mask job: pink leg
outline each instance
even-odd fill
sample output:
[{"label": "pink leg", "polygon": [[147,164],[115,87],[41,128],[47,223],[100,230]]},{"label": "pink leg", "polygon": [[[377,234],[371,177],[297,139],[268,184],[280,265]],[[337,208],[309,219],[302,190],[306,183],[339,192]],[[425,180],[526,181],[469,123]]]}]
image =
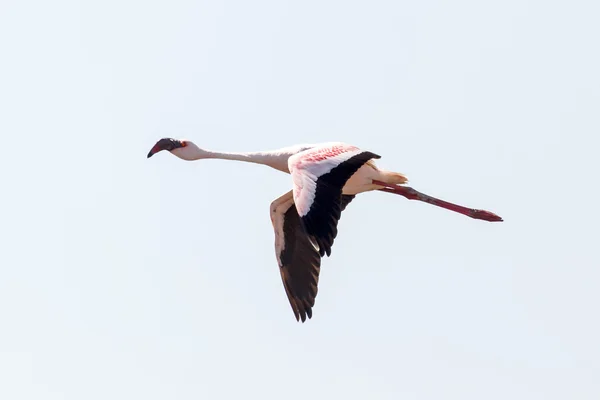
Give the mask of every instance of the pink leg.
[{"label": "pink leg", "polygon": [[410,187],[384,183],[373,179],[373,183],[385,187],[379,190],[404,196],[408,199],[413,200],[418,200],[456,212],[471,217],[471,218],[484,220],[492,222],[499,222],[504,220],[494,213],[488,211],[468,208],[438,199],[428,195],[421,193]]}]

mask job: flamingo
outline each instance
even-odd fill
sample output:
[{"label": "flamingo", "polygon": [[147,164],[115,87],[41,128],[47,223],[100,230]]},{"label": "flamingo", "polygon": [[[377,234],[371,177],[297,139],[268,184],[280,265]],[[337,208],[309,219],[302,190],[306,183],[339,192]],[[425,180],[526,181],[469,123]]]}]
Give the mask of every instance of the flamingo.
[{"label": "flamingo", "polygon": [[304,322],[312,317],[317,294],[321,260],[325,255],[330,256],[333,243],[337,233],[337,226],[342,212],[359,193],[377,190],[403,196],[408,199],[421,201],[477,219],[493,222],[503,221],[501,217],[489,211],[469,208],[435,198],[404,185],[408,180],[402,173],[387,171],[376,166],[374,160],[379,159],[379,155],[345,143],[335,142],[307,145],[297,145],[270,151],[239,153],[209,151],[199,147],[191,141],[168,138],[162,138],[154,145],[148,154],[148,158],[165,149],[182,160],[219,159],[241,161],[262,164],[291,175],[292,189],[273,201],[270,206],[270,215],[275,237],[275,253],[285,291],[296,320]]}]

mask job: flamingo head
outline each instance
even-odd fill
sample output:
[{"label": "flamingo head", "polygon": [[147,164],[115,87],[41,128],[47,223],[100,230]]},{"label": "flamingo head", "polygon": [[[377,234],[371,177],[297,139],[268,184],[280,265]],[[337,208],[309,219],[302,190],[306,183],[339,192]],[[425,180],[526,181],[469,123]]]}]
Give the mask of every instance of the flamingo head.
[{"label": "flamingo head", "polygon": [[161,151],[166,150],[178,157],[185,160],[189,160],[197,158],[197,154],[200,150],[193,142],[186,140],[182,140],[170,138],[162,138],[154,145],[146,157],[149,158],[155,154]]}]

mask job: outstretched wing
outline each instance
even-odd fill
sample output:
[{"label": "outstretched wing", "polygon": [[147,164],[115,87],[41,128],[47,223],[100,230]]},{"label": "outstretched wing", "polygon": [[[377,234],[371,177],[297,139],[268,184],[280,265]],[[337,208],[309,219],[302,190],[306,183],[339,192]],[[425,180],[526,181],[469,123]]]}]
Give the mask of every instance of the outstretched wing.
[{"label": "outstretched wing", "polygon": [[[276,255],[284,288],[295,317],[303,322],[308,318],[312,318],[312,310],[318,290],[318,285],[321,257],[313,239],[306,233],[294,203],[292,190],[271,203],[271,218],[275,233],[275,247]],[[343,195],[343,209],[355,197]]]},{"label": "outstretched wing", "polygon": [[331,255],[331,248],[337,233],[337,225],[341,215],[342,207],[342,190],[347,181],[360,167],[373,158],[377,159],[381,156],[361,149],[341,143],[332,143],[306,150],[290,157],[288,163],[294,184],[293,191],[294,201],[299,215],[307,233],[315,239],[320,255]]}]

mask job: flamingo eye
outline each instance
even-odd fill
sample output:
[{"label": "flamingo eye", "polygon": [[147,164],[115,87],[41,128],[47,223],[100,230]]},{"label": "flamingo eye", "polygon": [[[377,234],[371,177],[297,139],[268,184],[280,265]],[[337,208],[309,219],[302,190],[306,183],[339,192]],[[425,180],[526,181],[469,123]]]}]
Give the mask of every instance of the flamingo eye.
[{"label": "flamingo eye", "polygon": [[186,147],[187,146],[187,142],[186,141],[182,141],[180,142],[182,147]]}]

